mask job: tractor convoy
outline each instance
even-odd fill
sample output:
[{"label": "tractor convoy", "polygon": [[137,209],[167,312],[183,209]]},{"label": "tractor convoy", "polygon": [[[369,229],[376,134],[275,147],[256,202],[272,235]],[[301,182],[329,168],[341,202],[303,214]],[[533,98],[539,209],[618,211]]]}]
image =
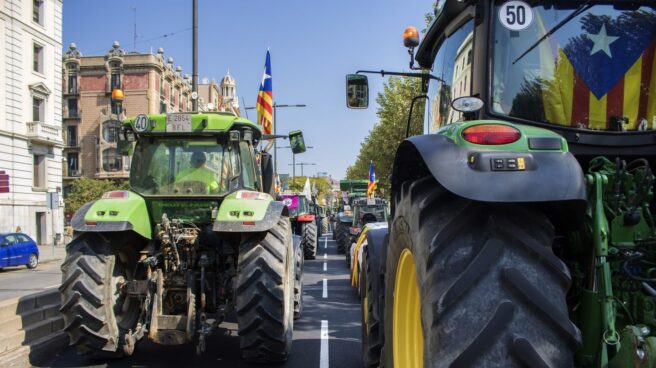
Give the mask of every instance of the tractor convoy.
[{"label": "tractor convoy", "polygon": [[[656,6],[653,1],[439,0],[421,42],[417,30],[409,26],[402,37],[410,55],[409,71],[360,70],[346,76],[346,105],[357,110],[369,107],[368,73],[416,79],[422,92],[408,101],[407,128],[395,154],[386,199],[368,193],[368,180],[341,180],[341,197],[326,205],[307,193],[278,192],[269,147],[258,149],[258,143],[286,137],[305,149],[301,131],[285,136],[262,135],[259,125],[230,113],[193,113],[142,115],[123,121],[117,150],[132,157],[128,190],[112,191],[85,205],[72,217],[73,239],[68,245],[60,290],[66,333],[79,352],[102,358],[130,355],[143,337],[160,345],[194,344],[199,355],[207,349],[207,337],[229,318],[236,318],[242,357],[248,362],[271,363],[285,361],[290,355],[294,322],[303,313],[303,273],[305,261],[316,259],[319,237],[332,234],[338,254],[343,254],[361,302],[363,367],[656,367],[656,198]],[[412,117],[422,109],[424,113],[424,134],[410,136]]]},{"label": "tractor convoy", "polygon": [[[407,137],[397,148],[391,176],[391,215],[388,228],[373,228],[363,233],[359,288],[362,304],[363,366],[368,367],[653,367],[656,363],[656,232],[654,191],[656,156],[656,7],[653,1],[512,1],[440,0],[421,43],[416,29],[406,28],[404,43],[409,50],[411,72],[361,71],[347,76],[347,107],[367,108],[369,95],[367,74],[395,75],[418,79],[423,91],[409,102]],[[421,101],[425,102],[425,134],[409,137],[411,116]]]}]

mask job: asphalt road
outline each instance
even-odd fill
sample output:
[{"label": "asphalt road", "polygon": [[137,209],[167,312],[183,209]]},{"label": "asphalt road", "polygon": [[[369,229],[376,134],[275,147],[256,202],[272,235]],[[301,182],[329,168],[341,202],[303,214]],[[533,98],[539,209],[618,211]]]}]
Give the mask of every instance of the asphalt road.
[{"label": "asphalt road", "polygon": [[61,284],[61,272],[59,266],[61,262],[40,263],[36,269],[28,270],[25,266],[9,267],[3,268],[0,272],[0,301],[7,299],[26,295],[57,287]]},{"label": "asphalt road", "polygon": [[[320,368],[337,367],[344,368],[361,366],[361,339],[359,298],[356,291],[350,287],[350,279],[344,256],[336,254],[336,244],[329,237],[321,237],[316,260],[305,262],[304,281],[304,309],[302,317],[294,322],[294,339],[291,355],[288,362],[274,366],[289,368]],[[166,366],[185,367],[242,367],[250,366],[241,360],[235,323],[223,323],[221,329],[208,339],[206,352],[198,358],[195,354],[195,347],[191,345],[172,347],[159,346],[144,340],[138,343],[133,356],[113,361],[94,361],[77,355],[74,349],[69,348],[43,366],[50,367],[162,367]],[[324,330],[324,338],[322,342],[322,325]],[[327,287],[324,292],[324,279]]]}]

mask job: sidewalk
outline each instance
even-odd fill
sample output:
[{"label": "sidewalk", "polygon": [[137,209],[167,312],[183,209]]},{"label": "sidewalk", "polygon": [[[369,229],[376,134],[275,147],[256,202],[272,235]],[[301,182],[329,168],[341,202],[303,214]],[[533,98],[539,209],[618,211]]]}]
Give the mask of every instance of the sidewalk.
[{"label": "sidewalk", "polygon": [[38,245],[39,253],[39,263],[62,262],[65,257],[65,245],[58,245],[54,247],[54,249],[52,245]]}]

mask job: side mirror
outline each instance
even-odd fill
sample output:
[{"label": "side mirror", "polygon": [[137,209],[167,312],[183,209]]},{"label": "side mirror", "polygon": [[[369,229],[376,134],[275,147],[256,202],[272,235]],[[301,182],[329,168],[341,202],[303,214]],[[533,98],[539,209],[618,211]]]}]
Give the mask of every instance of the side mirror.
[{"label": "side mirror", "polygon": [[293,153],[295,154],[304,153],[306,150],[306,145],[305,145],[303,136],[302,131],[298,130],[294,131],[289,132],[289,139],[291,148]]},{"label": "side mirror", "polygon": [[346,103],[348,108],[360,109],[364,109],[368,107],[369,99],[368,77],[364,75],[354,74],[350,74],[346,76]]},{"label": "side mirror", "polygon": [[133,146],[132,142],[125,140],[118,140],[117,145],[117,149],[120,155],[125,156],[131,156],[133,152]]}]

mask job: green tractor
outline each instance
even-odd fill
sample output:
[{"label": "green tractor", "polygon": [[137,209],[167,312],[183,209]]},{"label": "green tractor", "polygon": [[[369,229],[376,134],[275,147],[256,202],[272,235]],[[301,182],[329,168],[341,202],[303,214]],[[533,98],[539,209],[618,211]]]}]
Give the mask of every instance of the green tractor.
[{"label": "green tractor", "polygon": [[242,356],[246,361],[275,362],[287,360],[291,348],[294,317],[299,317],[302,306],[301,282],[303,263],[300,241],[292,235],[288,208],[267,193],[272,191],[274,177],[268,152],[255,152],[258,141],[281,136],[263,136],[258,126],[248,120],[227,113],[182,113],[178,114],[140,115],[123,123],[120,133],[119,152],[133,155],[129,181],[131,189],[105,193],[101,199],[85,204],[73,217],[74,239],[66,246],[66,260],[62,263],[61,309],[70,341],[80,352],[96,357],[117,357],[134,352],[136,342],[144,336],[160,345],[195,344],[198,355],[207,349],[207,338],[223,321],[236,315]]},{"label": "green tractor", "polygon": [[363,359],[365,367],[519,367],[654,367],[656,360],[656,203],[654,196],[656,153],[656,9],[655,1],[437,0],[434,18],[420,44],[417,29],[406,29],[404,43],[409,48],[411,72],[361,71],[347,76],[347,106],[365,109],[369,96],[367,73],[419,78],[423,93],[410,101],[407,135],[415,102],[425,100],[425,134],[406,138],[397,149],[391,177],[391,218],[388,230],[371,230],[363,256]]},{"label": "green tractor", "polygon": [[293,233],[301,237],[301,248],[303,249],[304,259],[310,260],[314,260],[316,257],[318,242],[318,234],[315,214],[311,212],[311,203],[304,194],[282,194],[282,200],[289,210],[291,225]]},{"label": "green tractor", "polygon": [[367,223],[389,222],[389,207],[387,201],[381,198],[357,198],[352,203],[352,212],[353,210],[352,221],[348,230],[349,231],[344,244],[338,244],[338,247],[342,246],[345,250],[345,260],[347,265],[351,265],[353,254],[353,249],[352,245],[356,242],[361,233],[363,228]]},{"label": "green tractor", "polygon": [[368,182],[367,180],[340,180],[340,190],[343,192],[347,192],[346,203],[343,198],[339,204],[339,208],[336,215],[334,216],[333,233],[333,240],[337,240],[337,247],[338,253],[345,253],[349,244],[350,229],[353,221],[352,210],[352,205],[355,200],[366,197]]}]

